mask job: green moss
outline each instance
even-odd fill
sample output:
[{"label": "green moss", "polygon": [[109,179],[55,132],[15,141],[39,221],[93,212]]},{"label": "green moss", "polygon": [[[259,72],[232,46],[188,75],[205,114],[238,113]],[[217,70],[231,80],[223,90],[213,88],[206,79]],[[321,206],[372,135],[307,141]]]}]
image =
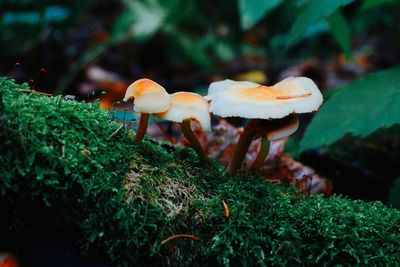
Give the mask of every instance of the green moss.
[{"label": "green moss", "polygon": [[[2,97],[0,104],[0,162],[0,213],[11,215],[1,221],[1,236],[6,237],[42,238],[54,234],[61,240],[72,240],[81,246],[83,255],[120,265],[139,265],[158,264],[210,266],[215,264],[229,266],[282,265],[386,265],[400,263],[400,213],[381,204],[349,200],[339,196],[328,198],[317,196],[307,197],[290,188],[266,184],[255,176],[234,177],[226,175],[224,167],[215,162],[205,165],[200,162],[192,150],[146,139],[140,143],[134,143],[128,131],[112,120],[94,104],[65,101],[58,97],[47,97],[15,91],[22,87],[3,77],[0,81],[0,93]],[[200,240],[178,239],[161,245],[161,241],[175,234],[192,234]],[[222,200],[229,204],[230,218],[225,217]]]}]

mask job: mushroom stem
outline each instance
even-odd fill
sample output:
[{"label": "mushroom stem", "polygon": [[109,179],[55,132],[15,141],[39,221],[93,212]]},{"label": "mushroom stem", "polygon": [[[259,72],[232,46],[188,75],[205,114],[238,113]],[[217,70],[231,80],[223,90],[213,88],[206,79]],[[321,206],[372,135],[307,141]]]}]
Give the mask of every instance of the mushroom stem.
[{"label": "mushroom stem", "polygon": [[189,142],[191,147],[194,149],[202,161],[207,161],[208,159],[208,157],[204,149],[195,135],[192,130],[191,127],[190,123],[191,119],[186,119],[182,121],[181,125],[181,129],[184,136]]},{"label": "mushroom stem", "polygon": [[258,171],[262,166],[269,152],[270,144],[267,137],[265,136],[263,136],[261,140],[261,145],[260,149],[256,158],[252,164],[250,168],[251,171]]},{"label": "mushroom stem", "polygon": [[149,114],[147,113],[141,113],[141,115],[137,132],[134,140],[136,141],[140,141],[143,139],[147,129]]},{"label": "mushroom stem", "polygon": [[237,171],[241,166],[244,160],[246,154],[255,134],[256,134],[257,131],[255,131],[259,123],[259,119],[252,119],[245,127],[243,132],[240,137],[237,144],[236,145],[234,153],[232,158],[228,166],[228,173],[233,174],[237,172]]}]

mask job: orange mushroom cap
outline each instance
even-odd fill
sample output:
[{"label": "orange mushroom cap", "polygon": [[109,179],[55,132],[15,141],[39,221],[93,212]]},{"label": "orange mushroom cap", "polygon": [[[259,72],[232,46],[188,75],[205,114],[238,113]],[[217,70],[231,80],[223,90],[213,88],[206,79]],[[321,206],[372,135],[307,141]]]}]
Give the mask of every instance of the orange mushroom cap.
[{"label": "orange mushroom cap", "polygon": [[136,81],[129,86],[126,91],[123,101],[127,101],[132,98],[134,98],[134,110],[137,112],[148,113],[150,114],[163,112],[168,109],[170,100],[170,96],[162,86],[153,81],[149,79],[144,78]]},{"label": "orange mushroom cap", "polygon": [[155,115],[163,119],[164,119],[180,123],[184,120],[191,118],[197,120],[205,131],[211,131],[211,120],[209,110],[209,103],[201,96],[197,94],[188,92],[178,92],[171,95],[170,105],[169,109],[164,112],[156,114]]}]

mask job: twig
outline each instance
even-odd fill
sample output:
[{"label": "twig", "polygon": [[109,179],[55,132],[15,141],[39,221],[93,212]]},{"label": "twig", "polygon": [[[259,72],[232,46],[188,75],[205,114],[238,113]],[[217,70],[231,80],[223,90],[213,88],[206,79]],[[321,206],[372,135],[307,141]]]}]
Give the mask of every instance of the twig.
[{"label": "twig", "polygon": [[35,90],[29,89],[24,89],[16,88],[18,89],[14,89],[19,92],[24,92],[36,94],[48,96],[52,96],[52,94],[41,92]]},{"label": "twig", "polygon": [[186,234],[177,234],[179,235],[174,235],[162,241],[161,240],[161,245],[162,245],[172,240],[180,238],[188,238],[194,240],[199,240],[199,238],[195,236]]},{"label": "twig", "polygon": [[110,138],[117,134],[124,126],[124,124],[122,124],[108,137]]},{"label": "twig", "polygon": [[228,206],[224,200],[222,200],[222,204],[224,208],[225,217],[229,217],[230,215],[229,207]]}]

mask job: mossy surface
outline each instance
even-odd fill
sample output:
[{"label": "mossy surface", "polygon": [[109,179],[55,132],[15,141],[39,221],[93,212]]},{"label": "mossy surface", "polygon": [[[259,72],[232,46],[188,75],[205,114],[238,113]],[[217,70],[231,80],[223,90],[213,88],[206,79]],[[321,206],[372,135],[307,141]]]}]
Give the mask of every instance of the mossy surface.
[{"label": "mossy surface", "polygon": [[[116,265],[131,266],[149,265],[196,266],[223,265],[227,266],[300,265],[394,265],[400,263],[400,212],[387,208],[380,203],[366,203],[362,201],[353,201],[340,197],[305,196],[290,188],[268,184],[253,176],[234,177],[226,175],[224,167],[213,161],[206,165],[200,162],[192,150],[154,141],[147,138],[142,142],[134,143],[128,131],[112,120],[97,105],[66,101],[58,97],[48,97],[15,91],[22,87],[3,77],[0,81],[0,148],[0,204],[1,214],[8,214],[6,219],[1,219],[1,234],[4,243],[16,236],[26,239],[45,238],[51,234],[60,239],[74,242],[82,248],[82,253],[88,257]],[[177,234],[195,235],[199,240],[183,238],[170,241],[162,245],[160,241]],[[230,217],[225,216],[222,200],[226,202],[230,211]]]}]

